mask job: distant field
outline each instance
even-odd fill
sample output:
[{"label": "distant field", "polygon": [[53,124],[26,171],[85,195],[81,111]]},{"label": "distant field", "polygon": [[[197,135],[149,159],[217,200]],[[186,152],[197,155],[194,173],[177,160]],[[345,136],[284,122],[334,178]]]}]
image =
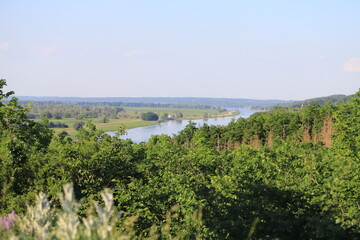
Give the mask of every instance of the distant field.
[{"label": "distant field", "polygon": [[85,123],[89,122],[90,121],[95,125],[97,129],[99,129],[103,131],[114,131],[118,130],[120,126],[125,126],[126,129],[140,127],[145,126],[154,125],[158,123],[157,121],[144,121],[140,119],[128,119],[130,118],[122,119],[109,119],[109,123],[100,123],[100,118],[93,118],[89,119],[85,119],[81,120],[73,119],[49,120],[55,123],[60,122],[65,124],[69,126],[68,128],[53,128],[53,130],[57,133],[64,131],[68,132],[70,136],[74,136],[76,134],[76,130],[73,127],[74,124],[81,121]]},{"label": "distant field", "polygon": [[63,123],[69,126],[68,128],[52,128],[57,133],[64,131],[68,132],[70,136],[74,136],[76,134],[76,130],[72,126],[77,122],[82,122],[86,123],[90,121],[99,129],[105,131],[116,131],[121,126],[125,126],[126,129],[152,125],[158,124],[158,121],[145,121],[138,117],[143,113],[148,111],[156,113],[160,117],[166,113],[170,115],[176,112],[180,112],[184,115],[181,119],[193,120],[191,119],[199,119],[204,118],[207,114],[208,118],[228,116],[234,116],[239,113],[235,111],[228,111],[220,113],[216,110],[204,109],[189,109],[167,108],[156,108],[134,107],[126,107],[122,117],[118,119],[108,119],[109,122],[103,124],[101,121],[102,118],[88,118],[80,120],[72,118],[65,118],[57,120],[55,119],[49,119],[50,122],[59,123],[57,122]]}]

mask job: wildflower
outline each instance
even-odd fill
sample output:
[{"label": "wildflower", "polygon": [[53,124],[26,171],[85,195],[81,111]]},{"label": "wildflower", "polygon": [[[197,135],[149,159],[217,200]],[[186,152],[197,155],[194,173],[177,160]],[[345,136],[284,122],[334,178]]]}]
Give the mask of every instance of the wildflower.
[{"label": "wildflower", "polygon": [[4,229],[4,228],[8,230],[12,227],[11,226],[15,224],[15,212],[14,210],[6,217],[7,216],[1,217],[0,218],[0,229]]}]

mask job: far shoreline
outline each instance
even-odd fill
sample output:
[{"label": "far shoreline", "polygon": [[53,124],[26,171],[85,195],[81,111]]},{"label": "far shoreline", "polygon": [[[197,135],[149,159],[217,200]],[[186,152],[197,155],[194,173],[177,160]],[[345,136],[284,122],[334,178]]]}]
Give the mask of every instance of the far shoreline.
[{"label": "far shoreline", "polygon": [[[200,119],[210,119],[228,117],[240,115],[240,111],[231,110],[216,114],[210,115],[206,118],[200,116],[188,117],[171,120],[146,121],[139,119],[112,119],[107,123],[96,123],[92,120],[98,120],[96,119],[87,119],[95,125],[97,129],[106,132],[116,132],[122,126],[124,126],[126,130],[143,127],[157,125],[165,122],[177,120],[188,120],[188,121]],[[68,128],[55,128],[53,129],[55,133],[67,132],[71,138],[76,135],[77,131],[70,127]],[[58,121],[61,122],[61,120]]]}]

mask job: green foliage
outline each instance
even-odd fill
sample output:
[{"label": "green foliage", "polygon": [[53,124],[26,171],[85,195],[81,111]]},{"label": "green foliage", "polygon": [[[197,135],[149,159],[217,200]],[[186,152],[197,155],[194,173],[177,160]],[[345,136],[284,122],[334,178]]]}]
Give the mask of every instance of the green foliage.
[{"label": "green foliage", "polygon": [[6,84],[6,80],[2,79],[0,81],[0,170],[0,186],[1,190],[0,201],[0,208],[4,211],[12,208],[19,209],[20,206],[24,206],[26,199],[22,195],[30,194],[33,186],[33,181],[37,170],[34,161],[38,155],[46,152],[52,137],[52,131],[47,128],[47,124],[37,123],[27,118],[27,109],[21,106],[17,102],[17,98],[11,98],[8,102],[3,102],[14,93],[12,92],[4,93],[2,89]]},{"label": "green foliage", "polygon": [[322,106],[328,104],[334,105],[338,105],[343,103],[350,99],[352,96],[353,95],[348,96],[344,95],[332,95],[330,96],[322,97],[304,100],[305,101],[298,101],[291,103],[286,104],[282,104],[280,105],[285,106],[291,108],[301,108],[305,106],[312,105],[314,105],[313,104]]},{"label": "green foliage", "polygon": [[[154,136],[146,143],[137,144],[119,137],[124,133],[123,127],[118,135],[112,137],[99,130],[90,122],[78,130],[76,137],[72,139],[64,133],[54,135],[46,126],[49,122],[37,123],[27,118],[27,110],[18,105],[15,97],[7,102],[0,101],[0,158],[1,162],[0,177],[1,190],[0,201],[1,212],[6,215],[14,209],[18,212],[27,212],[17,226],[8,231],[0,232],[6,237],[16,233],[24,239],[36,237],[40,239],[104,239],[126,237],[136,239],[277,239],[360,239],[359,211],[360,187],[359,157],[360,147],[360,92],[349,101],[336,107],[311,105],[300,110],[276,108],[271,111],[254,114],[250,118],[234,120],[227,126],[197,126],[192,122],[178,134],[172,137],[166,135]],[[327,145],[320,137],[326,126],[335,133],[332,137],[332,145]],[[26,203],[34,203],[36,192],[48,192],[53,209],[45,195],[40,195],[38,202],[26,211]],[[67,184],[63,195],[57,194],[67,182],[73,182],[73,189]],[[123,211],[123,217],[118,219],[112,213]],[[105,188],[112,188],[113,192],[98,193]],[[22,228],[24,221],[34,228]],[[1,98],[10,97],[0,89]],[[100,199],[104,199],[104,205],[97,203]],[[78,203],[74,199],[84,199]],[[0,81],[1,88],[6,84]]]},{"label": "green foliage", "polygon": [[86,124],[84,122],[80,121],[78,122],[77,122],[73,124],[73,128],[76,130],[78,130],[84,126]]},{"label": "green foliage", "polygon": [[106,117],[102,117],[104,118],[101,118],[99,122],[102,123],[108,123],[109,121],[110,120]]},{"label": "green foliage", "polygon": [[48,127],[51,128],[68,128],[68,125],[64,123],[58,122],[53,123],[55,122],[49,122]]},{"label": "green foliage", "polygon": [[157,121],[159,118],[160,117],[156,114],[152,112],[147,112],[145,113],[144,113],[141,115],[141,119],[147,121]]},{"label": "green foliage", "polygon": [[359,229],[360,221],[360,211],[359,207],[360,191],[360,137],[360,91],[358,91],[349,101],[341,105],[334,115],[335,122],[334,126],[336,130],[333,147],[334,154],[333,171],[330,188],[330,192],[329,196],[332,200],[332,202],[337,203],[336,210],[336,221],[351,229]]}]

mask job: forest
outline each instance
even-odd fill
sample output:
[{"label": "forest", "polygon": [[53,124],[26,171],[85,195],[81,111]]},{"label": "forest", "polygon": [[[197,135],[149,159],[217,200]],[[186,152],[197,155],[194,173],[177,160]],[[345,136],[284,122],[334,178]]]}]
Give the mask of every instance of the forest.
[{"label": "forest", "polygon": [[20,239],[360,239],[360,91],[342,103],[337,105],[323,104],[311,104],[302,108],[276,107],[268,111],[257,113],[246,119],[240,118],[226,126],[197,126],[192,122],[178,134],[171,137],[166,135],[154,136],[147,142],[137,143],[121,139],[124,129],[120,128],[117,135],[111,137],[90,122],[78,129],[75,137],[70,137],[64,132],[56,133],[45,124],[28,118],[29,110],[18,103],[17,98],[10,98],[15,93],[2,91],[7,82],[3,78],[0,82],[0,166],[0,237]]}]

